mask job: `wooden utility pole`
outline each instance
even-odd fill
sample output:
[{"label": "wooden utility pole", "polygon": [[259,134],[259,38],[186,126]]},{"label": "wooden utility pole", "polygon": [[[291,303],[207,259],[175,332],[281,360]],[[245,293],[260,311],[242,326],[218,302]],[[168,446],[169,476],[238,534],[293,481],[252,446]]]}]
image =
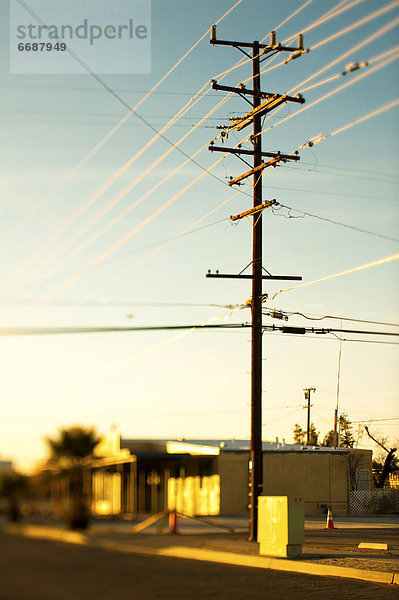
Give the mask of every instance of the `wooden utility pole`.
[{"label": "wooden utility pole", "polygon": [[[216,26],[212,26],[210,44],[235,47],[252,60],[253,71],[252,76],[252,89],[248,89],[242,84],[237,88],[219,85],[216,80],[212,80],[213,89],[237,93],[251,105],[252,110],[244,116],[234,120],[232,125],[226,127],[225,136],[232,130],[240,131],[249,125],[253,124],[253,134],[250,139],[252,146],[250,150],[241,148],[241,144],[235,148],[217,147],[212,143],[208,150],[236,154],[253,156],[253,167],[245,173],[235,178],[231,178],[227,185],[234,185],[249,177],[253,177],[253,208],[232,218],[233,221],[253,213],[253,230],[252,275],[241,274],[235,275],[208,273],[208,277],[252,278],[252,297],[251,302],[252,324],[251,362],[251,436],[249,474],[249,541],[256,541],[258,525],[258,498],[262,493],[263,484],[262,423],[262,279],[302,279],[294,276],[279,276],[265,275],[262,263],[262,211],[274,204],[275,200],[262,204],[262,174],[265,169],[290,160],[299,161],[298,154],[288,155],[279,153],[262,152],[262,117],[284,103],[291,102],[304,103],[303,97],[299,94],[294,97],[283,94],[262,92],[260,82],[260,64],[276,52],[289,51],[291,60],[298,57],[307,51],[303,49],[303,39],[301,34],[298,39],[298,47],[286,47],[276,43],[276,33],[272,32],[269,44],[261,44],[257,41],[249,42],[240,42],[220,40],[216,39]],[[263,156],[270,158],[268,162],[261,161]],[[253,100],[248,100],[247,95]]]},{"label": "wooden utility pole", "polygon": [[[257,512],[258,496],[262,494],[263,482],[262,424],[262,211],[258,215],[254,213],[253,220],[252,293],[252,331],[251,354],[251,435],[250,458],[251,463],[250,476],[250,520],[249,527],[251,540],[255,541],[257,537],[258,516]],[[253,120],[253,164],[254,170],[262,164],[261,132],[261,118],[257,113]],[[255,92],[253,104],[255,110],[260,104],[260,77],[259,44],[256,40],[252,48],[253,62],[253,88]],[[253,176],[253,208],[262,204],[262,173],[255,172]]]},{"label": "wooden utility pole", "polygon": [[310,417],[311,401],[311,392],[316,392],[315,388],[307,388],[302,391],[304,391],[305,399],[307,402],[306,409],[307,407],[307,430],[306,445],[309,445],[310,439],[310,427],[311,421]]}]

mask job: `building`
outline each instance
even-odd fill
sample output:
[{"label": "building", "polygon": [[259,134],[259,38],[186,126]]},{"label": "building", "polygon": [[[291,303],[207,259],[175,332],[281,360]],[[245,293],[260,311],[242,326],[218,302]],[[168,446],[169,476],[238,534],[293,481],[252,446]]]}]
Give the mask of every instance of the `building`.
[{"label": "building", "polygon": [[[249,440],[213,440],[121,439],[115,431],[106,437],[96,450],[96,458],[89,467],[92,493],[92,511],[98,515],[123,515],[127,518],[132,518],[139,513],[156,513],[162,510],[174,510],[189,515],[246,515],[248,503],[249,460]],[[303,499],[305,515],[324,515],[329,506],[337,516],[349,513],[350,491],[358,489],[366,489],[371,479],[371,450],[302,446],[280,442],[276,438],[276,442],[263,442],[264,495],[286,495]]]}]

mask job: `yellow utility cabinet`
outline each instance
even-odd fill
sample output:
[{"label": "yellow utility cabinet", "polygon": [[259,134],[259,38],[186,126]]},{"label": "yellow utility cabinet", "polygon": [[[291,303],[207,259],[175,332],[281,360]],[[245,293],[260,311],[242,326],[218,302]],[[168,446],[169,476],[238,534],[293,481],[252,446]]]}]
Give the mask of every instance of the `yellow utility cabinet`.
[{"label": "yellow utility cabinet", "polygon": [[292,498],[285,496],[260,496],[258,499],[258,533],[259,553],[265,555],[269,555],[281,557],[294,557],[301,556],[302,552],[302,545],[304,541],[304,512],[302,499]]}]

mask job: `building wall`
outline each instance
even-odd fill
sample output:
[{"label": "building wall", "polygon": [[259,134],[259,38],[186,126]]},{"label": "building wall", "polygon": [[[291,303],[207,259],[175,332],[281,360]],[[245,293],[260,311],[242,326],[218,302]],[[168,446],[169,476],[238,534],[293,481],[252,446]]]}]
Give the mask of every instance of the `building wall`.
[{"label": "building wall", "polygon": [[331,506],[334,514],[348,514],[348,455],[323,453],[296,453],[267,453],[264,457],[263,463],[264,467],[264,495],[285,495],[300,498],[304,501],[305,515],[311,515],[324,514],[327,507]]},{"label": "building wall", "polygon": [[[304,501],[305,515],[324,515],[330,505],[334,515],[347,515],[349,508],[350,465],[363,468],[371,469],[371,450],[353,450],[349,452],[321,451],[308,452],[302,451],[264,452],[263,460],[264,495],[297,497]],[[220,514],[229,515],[246,514],[248,503],[248,466],[249,454],[227,453],[219,455],[217,467],[220,477]]]},{"label": "building wall", "polygon": [[244,453],[225,452],[220,454],[217,458],[215,467],[220,476],[220,514],[225,515],[242,515],[247,513],[248,509],[248,469],[249,453]]}]

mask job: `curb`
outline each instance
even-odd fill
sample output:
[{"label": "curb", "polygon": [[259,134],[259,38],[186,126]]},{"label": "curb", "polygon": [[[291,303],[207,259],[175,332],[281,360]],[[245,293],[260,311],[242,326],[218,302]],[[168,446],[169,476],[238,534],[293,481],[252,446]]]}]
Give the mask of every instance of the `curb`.
[{"label": "curb", "polygon": [[391,545],[386,543],[376,543],[366,542],[364,543],[359,543],[358,546],[359,549],[372,549],[383,550],[387,551],[392,549]]},{"label": "curb", "polygon": [[347,567],[341,567],[330,565],[323,565],[315,563],[307,563],[303,561],[295,561],[270,557],[246,555],[227,552],[212,551],[206,550],[181,547],[173,547],[157,551],[159,555],[222,563],[234,565],[293,572],[312,575],[327,576],[356,579],[376,583],[394,584],[399,584],[399,574],[387,572],[378,572]]},{"label": "curb", "polygon": [[8,524],[3,527],[4,532],[12,534],[18,534],[26,537],[30,537],[38,539],[47,539],[55,541],[60,541],[74,544],[87,545],[89,544],[89,540],[87,536],[81,533],[75,531],[63,530],[59,528],[45,527],[33,525],[28,525]]},{"label": "curb", "polygon": [[383,572],[321,564],[304,562],[300,560],[290,560],[264,556],[257,556],[221,551],[216,551],[197,548],[189,548],[182,546],[173,546],[168,548],[158,549],[143,546],[104,541],[94,541],[84,534],[77,532],[41,526],[8,524],[2,530],[7,533],[38,539],[44,539],[82,545],[127,553],[178,558],[220,563],[246,567],[268,569],[313,575],[356,579],[373,583],[378,583],[399,585],[399,573]]}]

